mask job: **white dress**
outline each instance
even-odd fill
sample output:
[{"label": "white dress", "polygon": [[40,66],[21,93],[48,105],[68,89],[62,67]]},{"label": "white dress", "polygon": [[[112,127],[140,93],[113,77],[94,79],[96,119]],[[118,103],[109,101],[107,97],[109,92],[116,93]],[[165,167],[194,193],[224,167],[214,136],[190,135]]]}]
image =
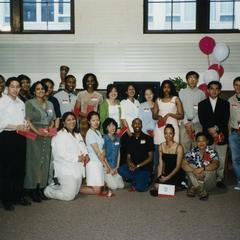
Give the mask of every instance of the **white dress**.
[{"label": "white dress", "polygon": [[[156,101],[158,105],[159,110],[158,115],[162,116],[163,118],[166,114],[171,113],[176,114],[177,112],[176,97],[172,97],[171,101],[167,102],[163,102],[162,100],[158,98]],[[164,137],[164,130],[165,126],[158,128],[157,123],[154,131],[154,144],[160,145],[161,143],[166,141]],[[172,124],[175,130],[175,134],[174,139],[175,142],[179,142],[179,129],[178,120],[174,118],[170,117],[168,117],[167,121],[166,119],[166,124]]]},{"label": "white dress", "polygon": [[54,176],[57,177],[60,184],[60,186],[51,184],[45,188],[44,192],[47,197],[62,200],[70,200],[74,199],[79,192],[82,181],[82,179],[85,175],[85,168],[82,162],[79,162],[79,155],[87,155],[87,149],[81,135],[76,133],[75,132],[75,137],[65,129],[59,131],[57,135],[52,139],[52,149],[54,172],[55,170]]},{"label": "white dress", "polygon": [[86,141],[87,149],[89,154],[90,160],[87,164],[86,167],[86,172],[87,186],[104,186],[104,170],[102,162],[100,161],[91,145],[95,143],[97,143],[98,147],[102,153],[103,149],[104,141],[101,135],[100,131],[96,130],[96,131],[89,129],[87,132],[86,137]]}]

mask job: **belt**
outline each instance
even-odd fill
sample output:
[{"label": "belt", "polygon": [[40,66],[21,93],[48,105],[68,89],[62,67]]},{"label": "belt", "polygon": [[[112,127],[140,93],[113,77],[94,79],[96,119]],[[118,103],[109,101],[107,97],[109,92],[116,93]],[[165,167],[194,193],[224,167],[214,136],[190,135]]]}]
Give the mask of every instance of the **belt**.
[{"label": "belt", "polygon": [[231,129],[232,133],[234,131],[238,131],[238,129],[232,128]]}]

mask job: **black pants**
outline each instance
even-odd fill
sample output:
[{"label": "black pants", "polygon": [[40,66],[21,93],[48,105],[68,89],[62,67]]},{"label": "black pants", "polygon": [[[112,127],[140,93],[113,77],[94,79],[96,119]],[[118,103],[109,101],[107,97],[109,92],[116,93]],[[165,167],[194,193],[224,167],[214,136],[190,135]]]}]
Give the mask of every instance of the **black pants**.
[{"label": "black pants", "polygon": [[19,135],[14,131],[4,131],[0,133],[0,147],[1,151],[0,152],[0,183],[1,199],[3,203],[12,203],[19,200],[23,195],[23,188],[25,173],[26,151],[26,139],[20,135]]}]

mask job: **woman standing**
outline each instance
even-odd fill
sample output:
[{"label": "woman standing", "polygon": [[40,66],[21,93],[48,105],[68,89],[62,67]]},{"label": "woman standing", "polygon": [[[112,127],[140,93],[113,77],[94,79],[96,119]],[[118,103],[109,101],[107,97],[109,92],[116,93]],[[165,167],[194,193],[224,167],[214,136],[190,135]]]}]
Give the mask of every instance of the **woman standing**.
[{"label": "woman standing", "polygon": [[62,120],[63,122],[63,127],[58,133],[52,140],[52,147],[53,161],[55,173],[55,178],[56,176],[60,185],[50,185],[45,188],[44,193],[47,197],[56,199],[69,201],[74,199],[79,192],[82,181],[82,179],[85,175],[85,169],[84,165],[88,162],[89,159],[87,150],[84,142],[81,135],[76,132],[76,116],[71,112],[67,112],[63,114]]},{"label": "woman standing", "polygon": [[164,184],[168,184],[175,185],[177,189],[184,189],[186,185],[184,181],[185,181],[185,174],[181,167],[183,159],[183,148],[181,144],[175,142],[174,139],[175,131],[174,127],[170,124],[167,124],[165,128],[164,129],[164,134],[165,142],[161,143],[159,147],[159,162],[157,174],[158,177],[155,181],[155,189],[149,192],[153,195],[157,195],[158,183]]},{"label": "woman standing", "polygon": [[86,166],[86,172],[87,186],[85,186],[81,187],[80,191],[81,193],[90,194],[100,194],[104,185],[104,166],[105,168],[106,173],[113,173],[111,169],[105,159],[105,155],[103,147],[104,145],[104,141],[99,130],[98,130],[100,123],[100,118],[98,113],[94,111],[93,111],[88,114],[88,115],[87,119],[89,123],[90,128],[89,129],[86,136],[86,144],[90,159]]},{"label": "woman standing", "polygon": [[13,204],[29,205],[32,204],[23,197],[23,187],[25,172],[26,143],[25,138],[17,133],[18,130],[27,131],[27,126],[25,123],[25,106],[23,102],[17,97],[19,93],[20,89],[20,85],[18,79],[15,77],[10,77],[6,82],[7,91],[7,95],[1,96],[0,113],[0,147],[1,151],[0,170],[0,182],[1,198],[3,205],[6,210],[14,210]]},{"label": "woman standing", "polygon": [[19,84],[20,82],[20,87],[19,98],[24,102],[25,102],[33,97],[30,93],[31,81],[31,79],[27,76],[22,74],[18,76]]},{"label": "woman standing", "polygon": [[31,130],[37,134],[36,140],[27,139],[26,169],[25,188],[30,190],[30,195],[33,201],[37,202],[41,202],[41,200],[45,200],[46,198],[43,193],[43,189],[46,187],[48,178],[49,168],[51,153],[51,135],[48,130],[54,126],[55,114],[53,104],[45,99],[45,94],[47,90],[47,86],[43,82],[38,81],[33,84],[30,90],[31,94],[34,95],[34,98],[26,102],[26,119],[30,122],[30,126]]},{"label": "woman standing", "polygon": [[154,106],[153,115],[154,119],[158,121],[157,122],[154,133],[154,144],[158,145],[165,141],[164,136],[164,126],[167,124],[172,124],[174,128],[175,132],[174,139],[177,142],[179,142],[179,129],[178,120],[180,120],[184,117],[182,104],[179,98],[174,85],[170,80],[166,80],[162,82],[160,90],[160,96],[156,101]]},{"label": "woman standing", "polygon": [[142,131],[146,134],[153,136],[153,133],[155,128],[156,122],[153,118],[154,99],[154,94],[152,89],[150,88],[146,88],[144,92],[144,96],[146,101],[140,104],[139,113],[139,117],[142,121]]},{"label": "woman standing", "polygon": [[[107,87],[106,99],[101,103],[100,108],[100,120],[102,124],[107,118],[111,118],[115,120],[119,127],[120,129],[121,127],[121,112],[120,103],[118,99],[117,100],[118,94],[117,87],[113,84],[109,84]],[[101,131],[103,134],[103,128],[101,124]]]},{"label": "woman standing", "polygon": [[98,83],[97,78],[94,74],[90,73],[86,73],[88,74],[85,74],[82,80],[83,90],[78,93],[76,102],[74,110],[76,114],[80,119],[80,130],[83,137],[85,137],[88,127],[87,116],[89,112],[94,111],[98,112],[99,105],[100,105],[103,100],[103,98],[101,94],[96,91],[98,87]]}]

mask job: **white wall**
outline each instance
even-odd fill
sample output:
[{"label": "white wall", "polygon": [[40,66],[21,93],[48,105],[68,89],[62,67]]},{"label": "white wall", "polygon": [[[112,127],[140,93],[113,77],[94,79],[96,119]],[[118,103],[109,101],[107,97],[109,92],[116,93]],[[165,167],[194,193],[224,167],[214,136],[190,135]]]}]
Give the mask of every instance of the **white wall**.
[{"label": "white wall", "polygon": [[[107,84],[113,81],[161,81],[169,77],[180,76],[184,78],[187,71],[191,70],[195,70],[202,74],[207,68],[207,57],[201,53],[198,47],[198,42],[205,34],[143,34],[143,0],[75,0],[75,34],[67,34],[63,35],[55,34],[0,34],[0,73],[7,77],[24,73],[30,76],[34,82],[44,77],[49,77],[58,83],[59,75],[59,66],[63,64],[70,66],[72,74],[76,75],[78,82],[78,87],[82,87],[81,82],[82,76],[87,72],[92,72],[96,74],[99,80],[100,88],[105,88]],[[211,36],[218,42],[224,42],[228,44],[231,52],[229,57],[223,64],[225,73],[221,80],[226,91],[232,89],[232,79],[236,76],[240,75],[239,67],[240,53],[240,34],[216,34]]]}]

